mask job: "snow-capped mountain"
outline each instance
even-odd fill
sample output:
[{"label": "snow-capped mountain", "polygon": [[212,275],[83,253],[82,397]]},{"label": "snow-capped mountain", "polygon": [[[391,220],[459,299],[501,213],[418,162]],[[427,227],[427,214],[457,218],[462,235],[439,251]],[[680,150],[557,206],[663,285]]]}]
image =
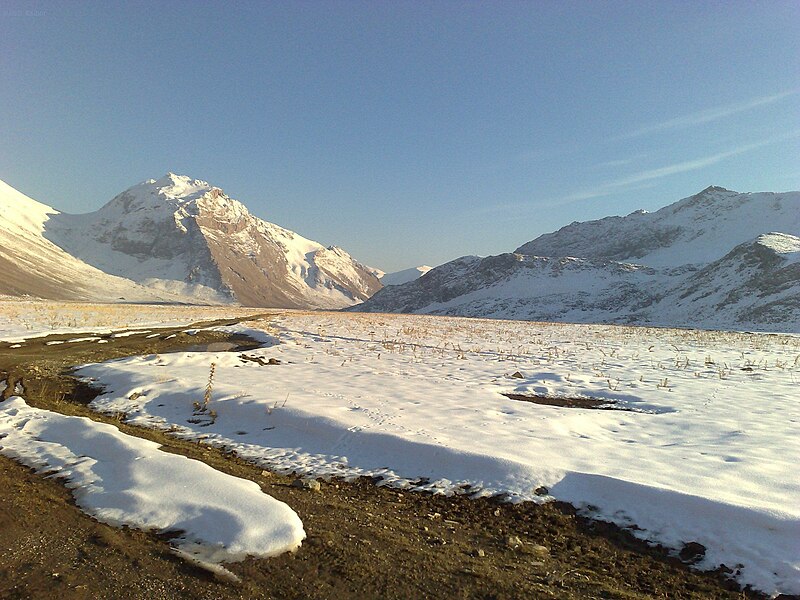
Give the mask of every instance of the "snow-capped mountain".
[{"label": "snow-capped mountain", "polygon": [[736,245],[753,239],[762,233],[781,232],[797,234],[800,230],[800,210],[797,193],[740,193],[712,186],[695,195],[681,200],[652,213],[637,211],[625,217],[609,217],[594,221],[573,223],[553,233],[543,235],[517,248],[515,253],[539,256],[573,256],[585,258],[597,258],[662,267],[709,263],[722,257]]},{"label": "snow-capped mountain", "polygon": [[385,286],[394,285],[399,285],[413,281],[420,277],[432,269],[432,267],[425,265],[419,266],[390,273],[385,273],[380,276],[381,283]]},{"label": "snow-capped mountain", "polygon": [[[145,181],[121,193],[96,212],[83,215],[64,214],[47,207],[36,209],[47,217],[37,217],[38,229],[33,236],[41,247],[54,248],[73,262],[128,283],[136,289],[145,289],[153,297],[199,302],[235,302],[252,306],[308,308],[341,308],[362,301],[382,286],[373,273],[339,248],[324,246],[250,214],[245,206],[206,182],[170,173],[160,179]],[[45,259],[44,273],[56,272],[62,267],[56,259],[51,264]],[[19,224],[9,224],[11,231],[20,230]]]},{"label": "snow-capped mountain", "polygon": [[60,214],[56,209],[38,202],[0,181],[0,267],[3,273],[3,287],[0,293],[11,295],[27,295],[57,299],[116,301],[121,298],[131,301],[179,301],[175,296],[139,285],[128,279],[107,274],[73,256],[43,236],[46,226]]},{"label": "snow-capped mountain", "polygon": [[800,331],[800,192],[742,194],[716,187],[712,187],[651,214],[640,210],[625,217],[612,217],[568,226],[524,244],[513,253],[485,258],[464,257],[433,269],[422,278],[400,286],[386,287],[354,311],[405,312],[571,322],[613,322],[696,327]]}]

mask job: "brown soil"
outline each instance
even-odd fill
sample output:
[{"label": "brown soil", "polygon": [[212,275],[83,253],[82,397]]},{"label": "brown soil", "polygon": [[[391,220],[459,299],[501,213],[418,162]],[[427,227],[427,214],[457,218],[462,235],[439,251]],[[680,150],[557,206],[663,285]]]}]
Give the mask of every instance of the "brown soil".
[{"label": "brown soil", "polygon": [[548,397],[510,393],[504,393],[503,396],[513,400],[528,402],[543,405],[565,408],[599,409],[604,410],[631,410],[614,405],[614,400],[603,400],[588,398],[574,398]]},{"label": "brown soil", "polygon": [[[288,503],[301,517],[309,537],[298,552],[269,559],[249,559],[228,567],[242,579],[238,585],[223,581],[173,556],[166,541],[154,533],[113,528],[93,520],[76,508],[69,492],[59,483],[38,475],[0,455],[0,598],[172,599],[177,598],[609,598],[763,598],[740,590],[720,573],[696,573],[661,549],[651,548],[616,527],[583,519],[568,505],[558,503],[510,505],[489,499],[477,500],[398,491],[378,486],[368,479],[324,482],[320,492],[292,487],[293,478],[263,471],[229,454],[191,442],[173,439],[160,432],[115,423],[125,432],[159,442],[166,450],[199,459],[222,471],[257,482],[269,494]],[[142,335],[110,339],[108,344],[85,343],[46,345],[48,341],[78,336],[56,336],[28,342],[16,350],[0,343],[0,368],[12,383],[21,380],[29,404],[111,423],[111,419],[91,412],[85,405],[95,392],[76,383],[65,371],[72,365],[130,355],[171,351],[211,343],[234,342],[239,350],[253,346],[241,337],[205,332],[190,337],[180,329],[162,329],[160,337],[147,339]]]}]

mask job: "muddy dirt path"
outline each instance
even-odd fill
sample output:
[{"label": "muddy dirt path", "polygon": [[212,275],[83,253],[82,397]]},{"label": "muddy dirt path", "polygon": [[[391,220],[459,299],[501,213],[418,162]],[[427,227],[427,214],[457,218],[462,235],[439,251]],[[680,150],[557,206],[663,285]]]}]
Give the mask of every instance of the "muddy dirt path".
[{"label": "muddy dirt path", "polygon": [[169,438],[161,432],[132,427],[90,411],[86,405],[95,392],[68,376],[70,366],[132,355],[176,351],[211,343],[231,343],[241,350],[255,346],[245,337],[202,331],[189,336],[181,326],[95,342],[51,343],[85,336],[67,335],[30,340],[17,349],[0,341],[0,378],[8,378],[7,398],[18,384],[24,388],[24,397],[33,406],[113,423],[125,432],[162,443],[164,449],[204,461],[219,470],[257,482],[265,492],[289,504],[301,517],[309,537],[298,552],[266,560],[249,559],[229,566],[243,581],[238,585],[222,581],[172,555],[166,542],[153,533],[108,527],[81,513],[64,487],[0,455],[0,598],[129,598],[133,599],[214,598],[625,598],[763,598],[759,595],[740,591],[720,573],[696,573],[661,549],[648,547],[617,528],[577,517],[570,506],[558,503],[509,505],[492,501],[403,492],[377,486],[370,480],[323,482],[318,492],[292,486],[293,478],[261,470],[229,454],[194,443]]}]

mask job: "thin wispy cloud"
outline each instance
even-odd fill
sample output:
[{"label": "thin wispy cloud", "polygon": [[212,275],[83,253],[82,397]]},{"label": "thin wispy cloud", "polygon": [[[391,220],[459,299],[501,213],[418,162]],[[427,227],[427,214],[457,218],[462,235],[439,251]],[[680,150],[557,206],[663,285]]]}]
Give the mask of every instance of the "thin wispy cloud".
[{"label": "thin wispy cloud", "polygon": [[680,173],[697,170],[720,162],[728,158],[758,149],[778,142],[800,137],[800,130],[794,130],[789,132],[753,143],[741,145],[730,150],[700,158],[646,170],[611,181],[591,189],[575,193],[564,197],[558,200],[560,204],[606,196],[612,193],[628,189],[632,186]]},{"label": "thin wispy cloud", "polygon": [[598,168],[608,168],[615,167],[626,166],[632,163],[635,159],[630,158],[626,159],[622,159],[605,161],[596,165],[594,165]]},{"label": "thin wispy cloud", "polygon": [[676,174],[697,170],[719,163],[729,158],[780,142],[800,137],[800,128],[755,142],[738,146],[733,149],[699,158],[641,171],[583,190],[559,197],[540,200],[533,205],[529,203],[519,203],[485,206],[474,210],[472,214],[487,214],[505,211],[517,211],[526,209],[561,206],[575,202],[604,197],[616,193],[633,191],[653,187],[656,180]]},{"label": "thin wispy cloud", "polygon": [[595,165],[594,168],[604,168],[602,169],[621,167],[630,165],[648,156],[648,153],[641,153],[626,158],[616,159],[604,161]]},{"label": "thin wispy cloud", "polygon": [[730,104],[701,111],[659,122],[643,126],[630,132],[614,136],[614,140],[630,139],[655,133],[697,125],[723,119],[740,113],[776,103],[787,98],[800,94],[800,90],[794,89],[771,95],[755,98],[745,102]]}]

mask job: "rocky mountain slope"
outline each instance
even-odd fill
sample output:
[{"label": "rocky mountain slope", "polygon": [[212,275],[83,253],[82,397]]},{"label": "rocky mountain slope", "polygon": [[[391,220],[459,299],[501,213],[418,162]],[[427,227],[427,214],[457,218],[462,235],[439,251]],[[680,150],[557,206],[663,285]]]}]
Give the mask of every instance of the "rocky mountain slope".
[{"label": "rocky mountain slope", "polygon": [[178,297],[142,286],[126,278],[112,276],[76,258],[43,236],[45,228],[51,219],[59,214],[55,209],[31,199],[0,180],[0,272],[2,276],[2,287],[0,293],[14,296],[25,295],[63,300],[91,300],[114,301],[124,298],[128,300],[145,302],[180,301]]},{"label": "rocky mountain slope", "polygon": [[[206,182],[170,173],[160,179],[145,181],[121,193],[96,212],[83,215],[64,214],[49,208],[33,235],[40,247],[57,248],[60,254],[99,273],[127,280],[128,285],[147,290],[150,296],[196,302],[237,302],[245,305],[300,308],[341,308],[362,301],[382,286],[375,275],[340,248],[323,246],[288,230],[254,217],[245,206]],[[45,256],[40,261],[44,273],[57,272],[61,265]],[[49,289],[25,293],[54,297]],[[75,274],[83,288],[91,277]],[[9,231],[18,231],[18,224],[9,224]]]},{"label": "rocky mountain slope", "polygon": [[685,318],[687,314],[707,324],[725,326],[732,316],[736,322],[770,329],[772,324],[781,324],[780,329],[786,331],[800,331],[800,237],[778,233],[768,233],[738,245],[722,258],[709,264],[692,274],[653,307],[653,311],[666,320]]},{"label": "rocky mountain slope", "polygon": [[707,264],[722,257],[736,245],[753,239],[763,233],[773,232],[800,233],[800,207],[797,193],[740,193],[712,186],[695,195],[681,200],[652,213],[637,211],[625,217],[612,217],[581,223],[575,222],[552,233],[543,235],[519,247],[515,253],[540,256],[572,256],[586,258],[601,258],[623,262],[633,262],[654,267],[675,266],[690,264]]},{"label": "rocky mountain slope", "polygon": [[571,322],[608,322],[719,328],[800,331],[800,192],[742,194],[714,186],[651,214],[640,210],[627,216],[573,224],[524,244],[513,253],[485,258],[464,257],[431,270],[424,277],[398,287],[387,287],[354,311],[405,312]]}]

